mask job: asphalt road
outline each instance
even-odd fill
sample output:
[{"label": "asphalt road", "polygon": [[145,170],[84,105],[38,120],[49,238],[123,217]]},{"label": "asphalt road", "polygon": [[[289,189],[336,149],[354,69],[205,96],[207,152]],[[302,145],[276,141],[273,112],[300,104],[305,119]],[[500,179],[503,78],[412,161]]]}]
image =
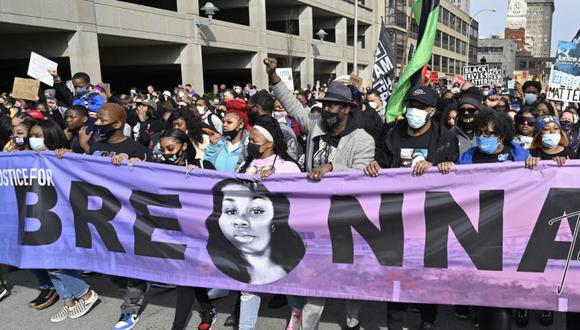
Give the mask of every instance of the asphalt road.
[{"label": "asphalt road", "polygon": [[[112,329],[119,316],[121,301],[117,285],[107,277],[98,275],[90,276],[87,281],[101,297],[101,301],[90,313],[79,319],[73,320],[69,319],[57,324],[50,323],[49,318],[60,309],[61,305],[58,303],[43,311],[32,310],[27,305],[38,293],[34,277],[27,270],[8,273],[8,280],[13,287],[11,296],[0,302],[0,330],[31,330],[74,329],[83,330]],[[175,290],[152,288],[150,301],[142,315],[141,319],[135,329],[170,329],[172,324],[175,299]],[[361,311],[361,329],[386,329],[386,303],[366,302]],[[262,306],[257,329],[284,329],[290,312],[288,308],[267,309],[268,296],[262,300]],[[330,300],[325,309],[320,327],[321,330],[339,330],[344,320],[344,304],[339,300]],[[474,329],[470,320],[461,321],[455,318],[451,307],[440,307],[437,324],[440,329],[458,330],[463,329],[469,330]],[[215,303],[218,313],[218,322],[211,328],[215,330],[233,330],[223,325],[226,318],[233,309],[235,301],[234,294]],[[565,329],[565,315],[556,313],[556,323],[548,328],[537,324],[536,314],[532,315],[529,326],[524,329],[535,330]],[[395,311],[394,316],[400,323],[395,329],[401,329],[401,323],[405,321],[415,330],[419,323],[419,313]],[[197,313],[194,310],[187,329],[195,329],[199,320]]]}]

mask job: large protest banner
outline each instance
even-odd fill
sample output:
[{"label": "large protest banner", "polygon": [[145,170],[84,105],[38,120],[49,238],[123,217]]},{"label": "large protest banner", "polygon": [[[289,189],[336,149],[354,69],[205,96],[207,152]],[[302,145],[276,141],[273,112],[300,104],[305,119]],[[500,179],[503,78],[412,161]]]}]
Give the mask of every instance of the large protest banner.
[{"label": "large protest banner", "polygon": [[549,80],[549,89],[546,97],[551,100],[574,102],[580,102],[580,44],[573,42],[565,42],[559,41],[558,46],[556,61],[551,72]]},{"label": "large protest banner", "polygon": [[[580,243],[570,252],[572,237],[577,237],[580,205],[580,161],[570,161],[562,168],[551,162],[541,163],[536,171],[525,169],[523,163],[457,166],[446,176],[433,169],[423,176],[412,176],[410,168],[386,170],[377,178],[366,177],[360,172],[329,173],[320,183],[306,181],[305,174],[279,175],[257,182],[248,176],[198,170],[186,176],[185,168],[147,163],[114,167],[107,158],[68,154],[60,161],[51,153],[19,152],[15,155],[0,154],[0,263],[26,268],[57,268],[90,270],[103,273],[183,285],[310,296],[427,303],[436,303],[568,311],[580,311],[580,263],[577,259]],[[568,274],[564,287],[560,282],[567,268]]]}]

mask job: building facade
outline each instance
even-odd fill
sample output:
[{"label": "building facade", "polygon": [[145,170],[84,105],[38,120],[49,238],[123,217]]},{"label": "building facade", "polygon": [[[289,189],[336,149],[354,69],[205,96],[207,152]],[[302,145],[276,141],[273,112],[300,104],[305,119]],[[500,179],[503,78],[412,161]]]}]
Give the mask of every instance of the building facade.
[{"label": "building facade", "polygon": [[[447,0],[440,0],[441,7],[436,37],[430,66],[432,71],[439,71],[439,76],[451,80],[457,75],[462,75],[462,68],[467,64],[467,49],[469,43],[469,63],[477,63],[478,29],[478,22],[472,19],[467,12],[462,10]],[[386,0],[385,4],[386,10],[386,25],[395,47],[395,52],[397,56],[397,65],[399,73],[408,63],[409,49],[415,49],[417,45],[417,38],[418,26],[411,19],[411,8],[414,1],[408,0]]]},{"label": "building facade", "polygon": [[496,38],[487,38],[485,39],[479,39],[478,44],[478,61],[481,61],[484,57],[486,60],[486,64],[490,66],[490,68],[497,68],[502,70],[504,79],[511,79],[516,67],[516,61],[517,45],[513,40]]},{"label": "building facade", "polygon": [[[218,10],[210,21],[202,9],[207,0],[3,0],[0,4],[0,32],[7,47],[0,53],[0,77],[25,76],[31,50],[56,61],[63,76],[80,71],[89,73],[93,81],[110,83],[113,90],[125,91],[133,85],[139,86],[158,82],[164,88],[170,88],[180,83],[193,85],[196,91],[204,91],[219,83],[229,84],[250,82],[261,88],[267,88],[268,81],[262,60],[267,57],[278,57],[281,66],[292,68],[299,83],[295,88],[326,82],[330,77],[348,74],[354,70],[354,48],[358,49],[358,73],[370,84],[374,53],[380,29],[380,21],[384,13],[384,2],[377,0],[359,0],[358,21],[358,36],[354,35],[354,1],[344,0],[211,0]],[[323,42],[318,40],[316,34],[322,28],[327,34]],[[6,77],[0,84],[7,85]]]},{"label": "building facade", "polygon": [[553,13],[555,9],[554,4],[554,0],[527,0],[526,25],[526,33],[531,39],[533,43],[532,48],[529,49],[534,57],[550,57],[551,46],[552,24]]},{"label": "building facade", "polygon": [[470,13],[470,0],[450,0],[450,2],[468,14]]}]

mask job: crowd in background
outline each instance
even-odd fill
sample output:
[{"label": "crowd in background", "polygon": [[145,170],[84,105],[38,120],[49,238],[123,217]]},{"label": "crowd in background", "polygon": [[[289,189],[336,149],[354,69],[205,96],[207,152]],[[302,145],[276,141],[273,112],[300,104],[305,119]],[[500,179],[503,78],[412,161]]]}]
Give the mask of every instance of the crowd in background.
[{"label": "crowd in background", "polygon": [[[226,172],[256,174],[265,179],[274,173],[306,173],[309,180],[320,181],[330,171],[362,171],[373,178],[384,168],[409,168],[412,175],[421,175],[434,166],[443,176],[462,164],[517,162],[533,170],[540,160],[549,160],[563,166],[567,160],[579,158],[580,128],[577,105],[545,100],[544,86],[538,81],[528,81],[511,92],[494,86],[475,87],[470,82],[412,88],[406,96],[404,114],[394,123],[385,123],[385,103],[378,91],[359,88],[340,79],[316,88],[303,89],[295,93],[285,85],[275,71],[277,64],[273,58],[263,62],[270,81],[270,90],[258,90],[250,84],[229,89],[223,84],[215,95],[198,95],[189,84],[160,92],[151,84],[145,92],[133,87],[128,94],[112,95],[99,85],[92,85],[88,75],[81,72],[71,78],[74,90],[53,70],[54,88],[41,90],[37,101],[14,99],[5,93],[0,96],[0,144],[5,152],[12,153],[25,150],[54,152],[61,158],[72,152],[110,158],[113,165],[142,161],[181,166],[190,172],[200,168]],[[54,322],[79,318],[88,313],[100,298],[76,270],[32,270],[39,283],[39,295],[28,306],[41,311],[60,300],[63,306],[49,321]],[[472,318],[474,325],[482,329],[510,329],[514,319],[519,326],[525,326],[533,313],[544,326],[553,324],[553,312],[467,306],[456,306],[456,316],[461,319]],[[178,286],[173,329],[184,329],[195,300],[199,301],[201,321],[197,329],[206,330],[217,320],[213,301],[224,294],[223,290]],[[287,329],[317,329],[327,299],[276,295],[270,303],[291,307]],[[121,316],[113,329],[132,329],[141,317],[143,300],[152,284],[142,280],[123,278]],[[243,330],[255,328],[262,296],[256,293],[240,292],[236,308],[225,323]],[[438,305],[416,305],[421,314],[420,329],[435,329]],[[345,329],[360,328],[359,316],[361,301],[346,301]],[[0,270],[0,299],[9,295],[3,266]],[[567,316],[569,330],[580,326],[578,315],[570,312]]]}]

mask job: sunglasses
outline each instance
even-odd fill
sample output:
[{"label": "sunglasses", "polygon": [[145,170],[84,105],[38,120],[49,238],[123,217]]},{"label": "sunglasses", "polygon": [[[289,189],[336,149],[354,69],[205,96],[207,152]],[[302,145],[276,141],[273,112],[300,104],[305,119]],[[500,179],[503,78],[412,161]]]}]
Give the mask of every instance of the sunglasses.
[{"label": "sunglasses", "polygon": [[520,117],[517,122],[518,124],[522,125],[526,125],[532,127],[536,124],[536,120],[534,118],[530,118]]},{"label": "sunglasses", "polygon": [[474,114],[479,110],[476,108],[459,108],[459,110],[461,113],[465,113],[466,112],[470,114]]}]

